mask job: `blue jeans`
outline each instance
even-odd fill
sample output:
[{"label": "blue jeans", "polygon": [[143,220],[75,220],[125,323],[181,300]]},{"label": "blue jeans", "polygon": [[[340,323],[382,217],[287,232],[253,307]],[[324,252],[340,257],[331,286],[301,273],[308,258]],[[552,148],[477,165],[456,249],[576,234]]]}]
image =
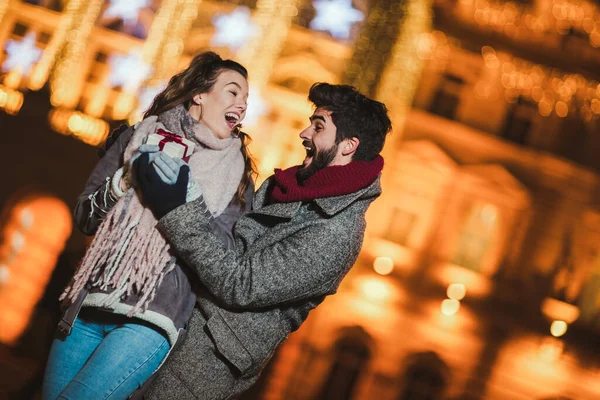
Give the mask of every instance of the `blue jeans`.
[{"label": "blue jeans", "polygon": [[64,339],[55,339],[51,348],[46,368],[41,396],[44,400],[65,399],[73,400],[82,399],[125,399],[144,383],[159,366],[169,351],[169,344],[165,336],[144,322],[109,313],[96,311],[87,314],[85,318],[78,317],[69,336]]}]

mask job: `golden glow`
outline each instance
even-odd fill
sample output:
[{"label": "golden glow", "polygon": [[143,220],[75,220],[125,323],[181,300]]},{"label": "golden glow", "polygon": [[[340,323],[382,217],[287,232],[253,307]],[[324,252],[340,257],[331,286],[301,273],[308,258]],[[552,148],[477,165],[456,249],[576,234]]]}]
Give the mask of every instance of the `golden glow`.
[{"label": "golden glow", "polygon": [[75,107],[78,101],[82,80],[82,71],[79,66],[87,50],[88,40],[95,26],[94,24],[100,13],[104,0],[71,0],[73,11],[73,23],[66,34],[67,40],[61,50],[61,56],[57,58],[53,73],[50,81],[51,103],[56,106]]},{"label": "golden glow", "polygon": [[297,6],[300,0],[258,0],[253,17],[253,21],[258,25],[260,33],[249,41],[247,45],[240,50],[237,56],[240,62],[247,67],[251,81],[252,86],[261,91],[268,82],[270,76],[275,62],[287,37],[293,19],[298,13]]},{"label": "golden glow", "polygon": [[5,77],[3,82],[6,87],[12,89],[17,89],[19,86],[21,82],[23,76],[20,67],[15,67],[17,68],[12,69]]},{"label": "golden glow", "polygon": [[362,279],[358,284],[360,293],[367,299],[376,302],[384,302],[391,299],[393,294],[393,289],[391,288],[389,283],[384,281],[379,278],[375,277],[368,277]]},{"label": "golden glow", "polygon": [[552,298],[545,298],[541,306],[542,312],[548,319],[553,321],[556,320],[563,321],[569,324],[574,322],[579,317],[580,311],[578,307],[574,305]]},{"label": "golden glow", "polygon": [[126,119],[127,115],[132,111],[135,104],[136,99],[134,95],[125,91],[124,93],[121,93],[114,105],[113,109],[112,118],[115,120],[119,120]]},{"label": "golden glow", "polygon": [[37,196],[32,198],[25,199],[15,205],[10,211],[5,224],[2,228],[4,237],[22,237],[20,246],[15,246],[9,241],[4,241],[0,246],[0,263],[5,272],[0,283],[0,301],[3,305],[0,309],[0,342],[10,344],[15,343],[27,325],[37,302],[43,294],[58,257],[71,233],[71,220],[69,208],[61,201],[53,197]]},{"label": "golden glow", "polygon": [[[145,61],[154,68],[153,76],[147,84],[148,86],[159,85],[161,81],[166,80],[172,73],[184,49],[184,42],[193,23],[197,19],[198,7],[202,0],[180,0],[176,1],[163,1],[150,29],[148,37],[144,44],[142,51],[142,56]],[[139,104],[131,92],[121,94],[117,100],[113,115],[114,119],[126,119],[132,124],[142,119],[146,105]]]},{"label": "golden glow", "polygon": [[564,335],[566,333],[568,325],[565,321],[564,321],[557,320],[552,322],[550,329],[552,336],[556,337],[560,337]]},{"label": "golden glow", "polygon": [[378,257],[374,260],[373,267],[375,271],[376,272],[381,275],[387,275],[391,273],[393,271],[394,267],[394,263],[392,259],[388,257]]},{"label": "golden glow", "polygon": [[[157,56],[153,63],[155,69],[153,78],[159,80],[169,78],[173,71],[184,49],[184,42],[193,23],[197,19],[198,7],[202,0],[179,0],[174,16],[170,21],[167,34],[163,37],[163,47],[157,51]],[[166,7],[167,2],[163,2],[163,7]]]},{"label": "golden glow", "polygon": [[484,275],[475,271],[452,264],[439,264],[432,269],[433,278],[441,284],[446,287],[454,283],[459,283],[463,284],[470,297],[483,297],[488,295],[491,289],[491,284],[489,279]]},{"label": "golden glow", "polygon": [[19,91],[11,89],[0,84],[0,109],[4,110],[7,114],[15,115],[19,112],[23,104],[24,98],[23,94]]},{"label": "golden glow", "polygon": [[39,61],[32,72],[29,83],[29,88],[33,90],[40,90],[46,82],[50,73],[51,69],[54,65],[58,56],[69,37],[68,35],[80,16],[80,9],[82,5],[82,1],[72,0],[68,2],[62,13],[61,19],[53,33],[52,38],[47,47],[45,48]]},{"label": "golden glow", "polygon": [[556,113],[559,117],[563,118],[567,116],[568,112],[568,107],[566,103],[562,101],[560,101],[556,103],[555,108]]},{"label": "golden glow", "polygon": [[460,307],[460,303],[458,300],[448,299],[444,299],[441,304],[441,311],[443,315],[450,316],[454,315],[459,311]]},{"label": "golden glow", "polygon": [[93,91],[93,95],[91,96],[89,101],[84,108],[84,112],[89,115],[97,118],[101,117],[108,100],[109,94],[110,89],[106,86],[99,86]]},{"label": "golden glow", "polygon": [[84,142],[93,146],[97,146],[103,142],[108,134],[109,128],[108,124],[104,121],[87,115],[77,111],[62,108],[52,109],[49,115],[49,121],[52,128],[59,133],[66,135],[72,135]]},{"label": "golden glow", "polygon": [[10,0],[0,0],[0,23],[4,22],[3,21],[3,18],[5,14],[8,7],[9,3]]},{"label": "golden glow", "polygon": [[391,52],[390,59],[383,70],[376,96],[378,100],[384,102],[390,111],[390,117],[394,126],[394,133],[386,141],[384,152],[392,150],[401,136],[406,115],[411,106],[418,85],[420,80],[424,61],[419,56],[419,48],[422,36],[431,30],[431,0],[411,0],[405,2],[403,19],[399,28],[400,32]]},{"label": "golden glow", "polygon": [[460,283],[453,283],[448,286],[447,291],[447,295],[450,299],[459,301],[461,300],[465,297],[466,293],[466,289],[464,285]]}]

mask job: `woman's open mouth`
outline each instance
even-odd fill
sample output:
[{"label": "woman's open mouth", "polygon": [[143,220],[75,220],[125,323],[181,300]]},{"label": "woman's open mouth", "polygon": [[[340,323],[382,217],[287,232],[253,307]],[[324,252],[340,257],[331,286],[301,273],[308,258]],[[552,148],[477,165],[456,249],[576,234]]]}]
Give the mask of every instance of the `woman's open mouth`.
[{"label": "woman's open mouth", "polygon": [[232,112],[228,112],[225,114],[225,118],[226,122],[230,129],[234,130],[233,129],[238,123],[240,119],[240,115],[236,113]]}]

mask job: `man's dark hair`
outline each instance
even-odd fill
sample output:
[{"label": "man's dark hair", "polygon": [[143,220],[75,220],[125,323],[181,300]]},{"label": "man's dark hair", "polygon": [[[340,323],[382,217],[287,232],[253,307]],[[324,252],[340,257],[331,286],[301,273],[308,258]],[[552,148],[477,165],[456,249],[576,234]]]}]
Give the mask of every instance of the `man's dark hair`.
[{"label": "man's dark hair", "polygon": [[387,114],[387,108],[383,103],[370,99],[351,86],[347,85],[336,85],[325,83],[314,83],[310,89],[308,99],[318,108],[322,108],[331,112],[331,118],[337,129],[336,138],[336,144],[347,138],[357,137],[360,142],[352,160],[372,161],[381,151],[387,134],[391,131],[391,122]]}]

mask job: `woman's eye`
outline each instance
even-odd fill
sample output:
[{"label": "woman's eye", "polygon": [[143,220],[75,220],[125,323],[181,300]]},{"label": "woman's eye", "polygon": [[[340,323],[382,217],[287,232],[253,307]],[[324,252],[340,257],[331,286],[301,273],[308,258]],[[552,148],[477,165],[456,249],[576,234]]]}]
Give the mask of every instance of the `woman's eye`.
[{"label": "woman's eye", "polygon": [[237,92],[233,91],[231,91],[229,92],[235,96],[237,96]]}]

